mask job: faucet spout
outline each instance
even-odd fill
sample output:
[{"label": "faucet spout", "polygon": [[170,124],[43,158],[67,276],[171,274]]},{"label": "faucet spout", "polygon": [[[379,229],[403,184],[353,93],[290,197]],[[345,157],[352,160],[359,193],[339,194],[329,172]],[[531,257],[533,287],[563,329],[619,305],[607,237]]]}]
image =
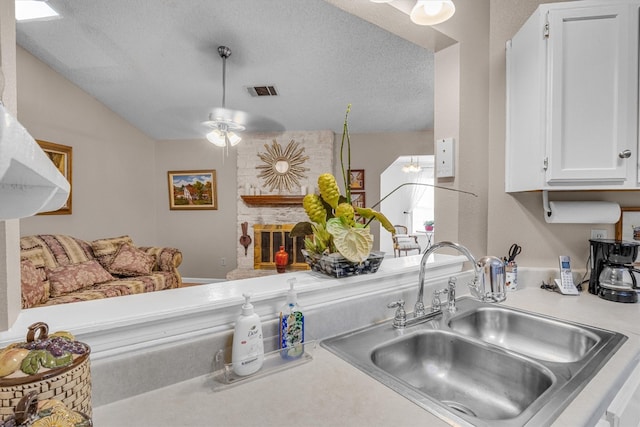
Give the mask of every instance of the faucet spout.
[{"label": "faucet spout", "polygon": [[419,290],[417,299],[414,310],[414,317],[419,317],[425,315],[424,300],[424,287],[425,273],[427,261],[430,255],[434,253],[438,250],[446,247],[455,249],[464,255],[473,265],[475,275],[473,281],[473,282],[469,285],[473,292],[478,290],[477,282],[480,274],[480,270],[474,257],[467,248],[460,244],[448,241],[442,241],[434,244],[425,251],[421,259],[419,277]]}]

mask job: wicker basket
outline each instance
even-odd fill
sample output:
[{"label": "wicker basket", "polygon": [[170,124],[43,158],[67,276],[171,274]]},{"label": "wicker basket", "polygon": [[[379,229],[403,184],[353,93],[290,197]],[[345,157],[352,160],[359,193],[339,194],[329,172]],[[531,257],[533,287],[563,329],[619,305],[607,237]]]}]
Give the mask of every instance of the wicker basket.
[{"label": "wicker basket", "polygon": [[[93,427],[92,419],[85,414],[77,411],[71,411],[63,403],[63,408],[51,405],[47,408],[39,408],[40,406],[36,391],[31,391],[20,400],[14,411],[14,417],[10,416],[3,421],[0,421],[0,426],[13,427],[32,426],[39,420],[40,424],[55,425],[59,425],[61,420],[57,417],[64,417],[64,424],[72,424],[77,427]],[[61,402],[56,400],[52,400],[50,402]],[[47,421],[48,417],[52,417]]]},{"label": "wicker basket", "polygon": [[[11,415],[21,399],[32,391],[38,392],[38,400],[55,399],[62,401],[68,408],[85,414],[90,417],[92,416],[91,394],[90,356],[90,347],[85,344],[87,352],[74,360],[71,365],[54,369],[28,376],[12,378],[0,378],[0,420],[4,420]],[[47,338],[48,328],[46,324],[40,322],[30,326],[27,336],[27,342]]]}]

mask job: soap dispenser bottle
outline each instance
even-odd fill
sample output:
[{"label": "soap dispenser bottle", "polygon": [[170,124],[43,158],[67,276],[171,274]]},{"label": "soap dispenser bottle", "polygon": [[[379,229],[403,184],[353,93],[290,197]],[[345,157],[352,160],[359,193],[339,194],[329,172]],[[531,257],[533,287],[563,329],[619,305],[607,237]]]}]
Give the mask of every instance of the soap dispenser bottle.
[{"label": "soap dispenser bottle", "polygon": [[252,374],[256,372],[262,367],[264,360],[264,352],[262,326],[259,316],[254,311],[253,305],[250,302],[250,294],[243,294],[245,301],[242,307],[242,313],[237,319],[233,336],[232,351],[232,368],[235,373],[240,376],[244,376]]},{"label": "soap dispenser bottle", "polygon": [[292,278],[287,281],[290,288],[287,293],[286,302],[281,310],[280,315],[279,339],[281,351],[281,355],[286,358],[299,358],[304,353],[304,315],[300,306],[297,301],[297,294],[294,288],[296,278]]}]

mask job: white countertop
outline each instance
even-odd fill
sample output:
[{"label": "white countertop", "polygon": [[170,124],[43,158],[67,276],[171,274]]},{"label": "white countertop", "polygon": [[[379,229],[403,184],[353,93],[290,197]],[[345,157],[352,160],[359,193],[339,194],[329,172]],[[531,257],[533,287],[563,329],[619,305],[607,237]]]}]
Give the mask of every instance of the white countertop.
[{"label": "white countertop", "polygon": [[[95,427],[118,427],[126,425],[147,426],[243,426],[296,424],[301,425],[395,426],[416,424],[435,426],[448,424],[383,385],[323,348],[318,346],[311,362],[277,373],[245,382],[222,390],[214,391],[212,376],[203,376],[117,402],[94,408],[93,417]],[[623,333],[629,338],[555,421],[553,426],[588,425],[605,409],[640,356],[640,304],[622,304],[605,301],[585,292],[575,298],[541,290],[534,285],[508,294],[507,300],[502,304]]]}]

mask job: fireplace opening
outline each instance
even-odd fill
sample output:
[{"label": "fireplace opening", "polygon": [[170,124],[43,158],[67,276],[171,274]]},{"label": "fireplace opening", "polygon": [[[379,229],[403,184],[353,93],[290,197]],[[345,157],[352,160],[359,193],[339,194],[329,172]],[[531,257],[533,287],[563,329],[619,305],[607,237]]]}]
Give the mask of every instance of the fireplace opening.
[{"label": "fireplace opening", "polygon": [[254,269],[276,269],[275,256],[282,245],[285,251],[289,254],[289,258],[287,268],[294,270],[308,270],[309,268],[305,261],[301,251],[304,247],[304,238],[291,237],[290,232],[295,224],[256,224],[254,227]]}]

